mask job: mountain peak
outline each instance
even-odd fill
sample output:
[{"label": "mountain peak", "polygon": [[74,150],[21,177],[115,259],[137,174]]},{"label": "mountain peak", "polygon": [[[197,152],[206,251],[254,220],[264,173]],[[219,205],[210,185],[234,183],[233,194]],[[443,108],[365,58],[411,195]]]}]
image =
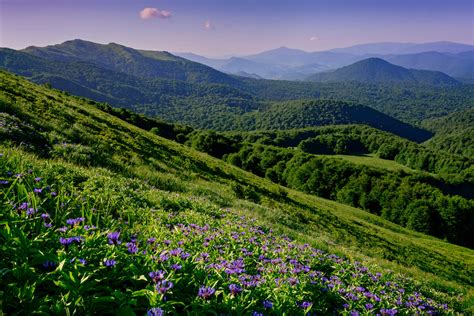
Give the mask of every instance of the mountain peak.
[{"label": "mountain peak", "polygon": [[367,58],[344,67],[335,70],[331,72],[322,73],[318,73],[309,77],[308,81],[325,82],[339,82],[352,81],[368,83],[402,83],[421,84],[438,86],[451,85],[459,85],[458,81],[441,72],[433,71],[407,69],[403,67],[392,64],[381,58]]}]

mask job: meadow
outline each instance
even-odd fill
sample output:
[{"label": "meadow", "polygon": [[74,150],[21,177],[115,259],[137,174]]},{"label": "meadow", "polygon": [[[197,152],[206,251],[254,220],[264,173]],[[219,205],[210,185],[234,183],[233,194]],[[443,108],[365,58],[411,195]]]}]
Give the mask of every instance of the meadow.
[{"label": "meadow", "polygon": [[0,113],[1,126],[0,169],[0,236],[1,310],[6,313],[73,314],[95,313],[106,314],[266,314],[394,314],[434,313],[447,314],[472,311],[474,254],[472,250],[406,229],[367,212],[280,186],[210,156],[143,130],[101,111],[86,100],[30,83],[13,75],[1,72]]}]

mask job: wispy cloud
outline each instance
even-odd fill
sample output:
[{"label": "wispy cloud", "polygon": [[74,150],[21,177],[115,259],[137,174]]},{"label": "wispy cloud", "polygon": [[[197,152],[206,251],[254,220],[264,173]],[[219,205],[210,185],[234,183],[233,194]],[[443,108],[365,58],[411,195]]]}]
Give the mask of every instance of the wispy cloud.
[{"label": "wispy cloud", "polygon": [[163,18],[170,18],[172,15],[170,11],[164,10],[160,10],[156,8],[152,8],[149,7],[145,8],[139,13],[141,19]]},{"label": "wispy cloud", "polygon": [[216,28],[214,24],[213,25],[212,21],[208,20],[204,22],[204,28],[207,30],[215,30]]},{"label": "wispy cloud", "polygon": [[320,38],[316,36],[312,36],[312,38],[311,36],[309,40],[312,41],[318,41]]}]

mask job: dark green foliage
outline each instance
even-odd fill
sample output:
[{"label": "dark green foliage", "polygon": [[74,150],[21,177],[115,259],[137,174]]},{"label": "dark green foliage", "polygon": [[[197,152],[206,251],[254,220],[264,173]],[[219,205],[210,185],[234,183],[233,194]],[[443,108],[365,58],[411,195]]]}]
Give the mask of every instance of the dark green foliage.
[{"label": "dark green foliage", "polygon": [[[381,112],[411,123],[417,123],[423,119],[441,116],[454,111],[468,108],[473,105],[473,86],[463,85],[451,87],[437,87],[414,84],[321,83],[260,80],[229,76],[202,65],[190,62],[165,52],[151,52],[135,50],[115,44],[103,45],[81,41],[70,41],[53,47],[39,48],[29,48],[23,51],[0,49],[0,67],[24,76],[37,83],[46,83],[73,94],[108,103],[115,107],[125,107],[139,113],[192,125],[196,127],[223,130],[241,129],[248,130],[257,128],[261,125],[279,129],[282,125],[275,116],[279,109],[262,116],[253,112],[269,109],[268,101],[303,99],[321,99],[344,100],[369,106]],[[420,130],[394,122],[390,130],[410,139],[419,139]],[[328,124],[327,116],[324,120],[298,120],[297,127]],[[343,123],[348,121],[338,121],[338,108],[328,122]],[[381,113],[372,112],[373,118],[365,117],[373,123]],[[351,122],[358,123],[360,119],[351,118]]]},{"label": "dark green foliage", "polygon": [[350,125],[346,126],[331,126],[319,128],[303,129],[284,131],[260,131],[245,133],[227,133],[232,137],[241,142],[266,144],[281,147],[298,147],[305,152],[317,154],[331,153],[344,154],[359,154],[368,153],[377,154],[380,158],[394,160],[410,168],[440,174],[449,174],[453,183],[462,179],[473,182],[474,177],[472,167],[473,162],[472,158],[455,155],[425,147],[388,133],[366,126]]},{"label": "dark green foliage", "polygon": [[454,113],[444,117],[423,121],[422,125],[427,129],[435,132],[435,136],[426,143],[427,147],[437,150],[441,149],[454,154],[464,155],[467,157],[474,157],[474,109],[469,109],[464,111]]}]

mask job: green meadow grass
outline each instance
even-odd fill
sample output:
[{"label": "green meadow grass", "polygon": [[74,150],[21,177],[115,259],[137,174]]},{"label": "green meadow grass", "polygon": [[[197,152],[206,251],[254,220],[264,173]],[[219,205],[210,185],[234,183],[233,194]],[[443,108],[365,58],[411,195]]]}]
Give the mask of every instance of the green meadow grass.
[{"label": "green meadow grass", "polygon": [[368,154],[364,155],[317,155],[320,156],[324,156],[324,157],[340,159],[356,164],[384,169],[391,171],[403,171],[409,173],[415,172],[414,170],[397,162],[393,160],[382,159],[378,157],[374,154]]},{"label": "green meadow grass", "polygon": [[[10,168],[22,173],[32,168],[34,174],[40,174],[59,190],[69,193],[62,198],[74,200],[74,191],[85,200],[80,205],[75,201],[76,212],[105,229],[117,227],[117,220],[136,223],[134,228],[144,232],[153,230],[153,224],[141,210],[155,208],[167,212],[175,210],[187,212],[187,209],[214,209],[231,208],[233,212],[253,218],[266,227],[289,236],[299,242],[361,262],[375,271],[388,272],[407,277],[426,292],[450,300],[457,311],[472,312],[474,277],[474,251],[406,229],[361,210],[285,188],[209,156],[145,131],[102,112],[84,100],[42,87],[6,73],[0,73],[0,112],[7,113],[8,124],[3,126],[0,152],[8,158],[8,166],[1,165],[0,170]],[[188,214],[205,223],[206,218],[192,211]],[[7,194],[3,189],[1,197],[4,206],[9,202],[5,200]],[[236,187],[244,188],[245,196],[237,194]],[[2,216],[1,225],[13,224]],[[4,244],[1,251],[14,251]],[[15,138],[26,130],[25,136],[19,140]],[[62,214],[58,221],[65,220],[68,214]],[[98,215],[87,213],[92,209],[97,210]],[[385,164],[373,157],[368,157],[375,162]],[[205,200],[204,204],[192,201]]]}]

